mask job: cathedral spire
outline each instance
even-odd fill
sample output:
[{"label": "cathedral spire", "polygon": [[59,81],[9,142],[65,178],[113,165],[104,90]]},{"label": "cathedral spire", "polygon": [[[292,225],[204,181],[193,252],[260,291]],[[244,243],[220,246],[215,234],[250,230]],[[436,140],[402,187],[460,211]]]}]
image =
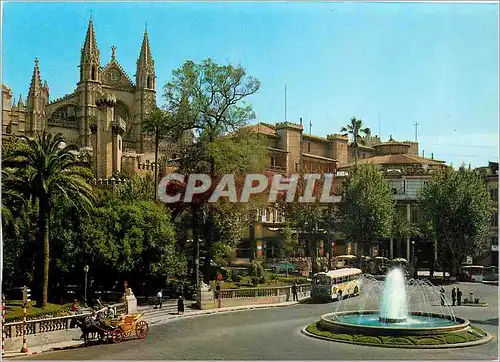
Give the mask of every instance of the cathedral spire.
[{"label": "cathedral spire", "polygon": [[138,62],[138,66],[148,67],[148,66],[152,65],[153,61],[153,59],[151,53],[147,28],[147,24],[146,26],[145,33],[144,32],[143,40],[139,57]]},{"label": "cathedral spire", "polygon": [[137,87],[142,88],[154,89],[154,77],[155,79],[154,61],[151,52],[149,41],[148,31],[146,26],[143,38],[143,40],[139,56],[137,63],[136,82]]},{"label": "cathedral spire", "polygon": [[89,21],[88,29],[86,35],[85,41],[82,49],[81,60],[82,64],[86,60],[92,60],[98,58],[95,60],[99,61],[99,49],[98,51],[92,17]]},{"label": "cathedral spire", "polygon": [[37,57],[35,59],[35,64],[28,94],[26,101],[27,116],[26,121],[26,129],[27,135],[33,135],[35,131],[43,130],[46,125],[46,106],[49,101],[49,92],[47,83],[42,85],[42,83],[39,66]]},{"label": "cathedral spire", "polygon": [[35,64],[31,81],[30,85],[29,94],[33,94],[42,88],[42,84],[39,67],[38,62],[38,58],[35,58]]},{"label": "cathedral spire", "polygon": [[18,103],[17,105],[19,109],[24,108],[24,102],[21,94],[19,97]]},{"label": "cathedral spire", "polygon": [[92,17],[89,21],[89,23],[83,47],[81,51],[81,59],[80,63],[81,73],[80,81],[91,80],[99,80],[100,53],[97,45],[93,22]]}]

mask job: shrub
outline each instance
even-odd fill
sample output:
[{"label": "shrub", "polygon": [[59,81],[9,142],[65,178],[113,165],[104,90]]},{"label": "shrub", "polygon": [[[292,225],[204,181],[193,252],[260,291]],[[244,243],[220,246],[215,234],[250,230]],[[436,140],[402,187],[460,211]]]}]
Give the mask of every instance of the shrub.
[{"label": "shrub", "polygon": [[381,341],[378,337],[372,336],[368,336],[360,335],[358,336],[354,336],[354,341],[358,342],[367,343],[380,344],[381,342]]},{"label": "shrub", "polygon": [[395,337],[390,336],[386,337],[381,337],[382,341],[384,344],[401,345],[413,345],[413,344],[409,339],[402,337]]},{"label": "shrub", "polygon": [[445,342],[449,344],[460,343],[462,343],[467,342],[467,338],[461,335],[455,333],[451,333],[443,336]]},{"label": "shrub", "polygon": [[475,298],[474,302],[475,304],[479,304],[479,298]]},{"label": "shrub", "polygon": [[253,260],[250,265],[248,269],[248,276],[252,278],[256,278],[259,279],[263,277],[265,277],[266,274],[263,266],[262,263],[256,260]]},{"label": "shrub", "polygon": [[351,341],[353,340],[353,336],[346,334],[331,334],[330,337],[334,339],[349,341]]},{"label": "shrub", "polygon": [[421,345],[437,345],[442,344],[442,342],[435,338],[422,338],[418,340],[418,344]]}]

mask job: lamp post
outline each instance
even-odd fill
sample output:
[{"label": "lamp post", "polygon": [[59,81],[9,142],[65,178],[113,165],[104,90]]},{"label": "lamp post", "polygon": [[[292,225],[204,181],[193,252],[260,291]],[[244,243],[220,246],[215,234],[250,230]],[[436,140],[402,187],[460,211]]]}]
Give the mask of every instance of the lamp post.
[{"label": "lamp post", "polygon": [[412,240],[411,245],[412,243],[412,261],[414,264],[415,260],[415,240]]},{"label": "lamp post", "polygon": [[87,304],[87,279],[89,270],[89,266],[87,265],[85,265],[83,269],[85,278],[84,293],[84,301],[85,307]]},{"label": "lamp post", "polygon": [[413,274],[414,274],[413,277],[416,278],[417,278],[418,274],[417,271],[417,267],[415,257],[415,240],[412,240],[411,245],[412,243],[412,256]]}]

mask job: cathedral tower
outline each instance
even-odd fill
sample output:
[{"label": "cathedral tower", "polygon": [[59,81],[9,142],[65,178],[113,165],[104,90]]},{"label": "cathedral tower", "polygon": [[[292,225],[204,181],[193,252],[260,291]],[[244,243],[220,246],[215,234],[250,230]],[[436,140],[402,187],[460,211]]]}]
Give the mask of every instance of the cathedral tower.
[{"label": "cathedral tower", "polygon": [[149,41],[148,33],[146,28],[144,35],[139,57],[137,61],[136,80],[136,88],[135,103],[137,112],[135,122],[136,126],[134,131],[139,137],[140,141],[139,148],[141,153],[147,151],[145,148],[142,126],[144,122],[147,118],[150,110],[156,105],[155,74],[154,61],[151,52]]},{"label": "cathedral tower", "polygon": [[78,123],[80,126],[80,146],[85,147],[91,146],[90,135],[90,126],[96,122],[98,117],[95,103],[101,90],[101,78],[100,53],[97,45],[93,22],[91,17],[88,27],[83,47],[81,51],[80,70],[80,81],[77,86],[78,100]]},{"label": "cathedral tower", "polygon": [[33,136],[38,131],[44,130],[47,126],[46,111],[46,107],[49,101],[49,89],[46,81],[42,86],[42,82],[37,57],[36,59],[27,99],[26,110],[27,117],[26,132],[28,136]]}]

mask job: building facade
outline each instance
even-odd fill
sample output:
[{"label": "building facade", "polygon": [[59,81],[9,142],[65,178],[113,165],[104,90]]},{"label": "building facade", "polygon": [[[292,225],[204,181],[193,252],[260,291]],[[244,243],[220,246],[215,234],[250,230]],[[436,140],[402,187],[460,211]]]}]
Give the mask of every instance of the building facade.
[{"label": "building facade", "polygon": [[[270,157],[269,171],[287,174],[298,172],[322,172],[335,173],[334,188],[340,185],[354,165],[355,151],[346,135],[336,134],[320,137],[304,133],[302,122],[298,124],[285,122],[276,124],[260,123],[249,127],[252,131],[265,136]],[[444,162],[418,155],[418,143],[410,141],[398,142],[391,138],[383,143],[378,136],[363,137],[363,145],[358,148],[358,164],[372,163],[381,170],[390,186],[399,209],[409,221],[416,222],[418,217],[417,201],[419,192],[434,170],[445,166]],[[237,252],[237,258],[244,260],[250,258],[253,250],[253,237],[257,246],[257,256],[272,258],[276,257],[275,248],[276,240],[282,237],[284,218],[277,210],[270,207],[258,213],[254,230],[248,232]],[[383,241],[373,250],[373,254],[392,258],[401,257],[411,260],[416,254],[422,265],[431,262],[426,259],[428,246],[425,241],[409,237]],[[356,247],[345,242],[340,234],[328,235],[320,229],[315,237],[318,242],[318,255],[326,257],[332,255],[354,254]],[[370,253],[366,249],[365,254]]]},{"label": "building facade", "polygon": [[[134,81],[130,78],[118,61],[114,45],[111,58],[106,64],[101,59],[92,18],[89,23],[81,53],[79,68],[79,80],[74,90],[60,99],[49,100],[50,91],[47,81],[42,81],[40,61],[36,58],[26,103],[21,95],[16,103],[12,90],[2,84],[2,136],[23,135],[30,137],[43,130],[53,134],[61,133],[69,143],[79,146],[82,155],[88,158],[92,165],[96,179],[107,179],[120,174],[134,174],[143,170],[152,170],[154,166],[154,143],[151,136],[143,130],[144,122],[156,104],[156,86],[155,65],[146,28],[139,52]],[[181,150],[163,141],[160,146],[161,159],[172,157]]]},{"label": "building facade", "polygon": [[494,204],[494,210],[492,214],[490,228],[486,239],[484,245],[483,253],[484,257],[480,260],[475,261],[475,263],[485,266],[494,266],[498,267],[499,261],[498,248],[498,223],[499,219],[498,210],[498,162],[489,162],[489,166],[476,169],[478,171],[483,175],[490,197]]}]

